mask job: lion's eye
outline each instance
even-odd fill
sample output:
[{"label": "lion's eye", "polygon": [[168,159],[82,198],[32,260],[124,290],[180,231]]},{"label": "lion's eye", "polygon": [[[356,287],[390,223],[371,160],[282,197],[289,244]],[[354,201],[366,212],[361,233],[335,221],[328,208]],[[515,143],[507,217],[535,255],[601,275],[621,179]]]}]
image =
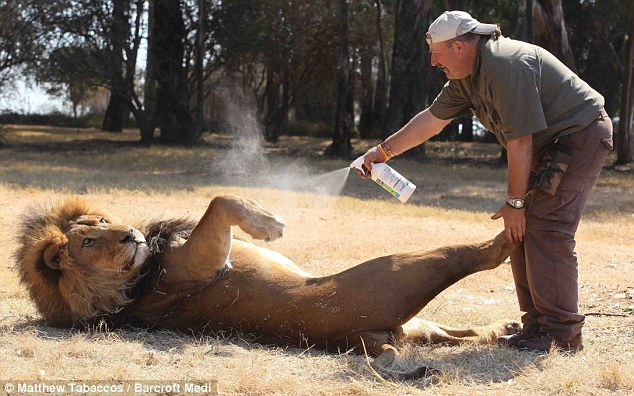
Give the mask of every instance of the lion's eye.
[{"label": "lion's eye", "polygon": [[82,241],[82,247],[88,247],[92,245],[94,241],[94,239],[88,238],[84,238]]},{"label": "lion's eye", "polygon": [[108,221],[108,220],[104,218],[100,218],[99,222],[102,223],[106,223],[107,225]]}]

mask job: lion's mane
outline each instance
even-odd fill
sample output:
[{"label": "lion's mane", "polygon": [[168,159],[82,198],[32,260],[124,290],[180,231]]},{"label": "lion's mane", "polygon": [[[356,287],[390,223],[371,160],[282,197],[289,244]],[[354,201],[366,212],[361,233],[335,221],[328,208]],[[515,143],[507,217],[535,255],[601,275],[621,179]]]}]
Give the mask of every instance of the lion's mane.
[{"label": "lion's mane", "polygon": [[[63,271],[52,268],[46,264],[46,255],[55,254],[62,254],[64,260],[75,261],[77,257],[71,257],[64,249],[69,240],[66,235],[74,220],[83,215],[97,215],[108,219],[112,219],[108,213],[94,209],[79,197],[72,197],[54,206],[41,206],[33,207],[22,216],[16,238],[18,248],[13,255],[20,281],[26,285],[32,300],[49,325],[63,327],[89,324],[101,317],[113,314],[133,302],[138,281],[146,274],[159,266],[161,253],[167,249],[175,238],[186,239],[196,223],[186,219],[177,219],[153,222],[140,228],[145,236],[151,252],[144,265],[134,274],[125,275],[92,267],[66,266]],[[65,282],[60,282],[62,275]]]}]

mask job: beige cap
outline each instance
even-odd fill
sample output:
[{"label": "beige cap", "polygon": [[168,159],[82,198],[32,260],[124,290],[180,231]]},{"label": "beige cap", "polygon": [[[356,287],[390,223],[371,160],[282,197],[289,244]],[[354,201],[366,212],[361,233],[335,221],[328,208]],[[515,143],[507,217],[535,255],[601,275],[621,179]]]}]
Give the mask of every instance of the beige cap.
[{"label": "beige cap", "polygon": [[469,13],[462,11],[445,11],[442,15],[437,18],[430,26],[426,35],[426,39],[428,44],[446,41],[470,32],[475,34],[488,35],[494,33],[497,29],[497,24],[485,24],[481,23],[472,17]]}]

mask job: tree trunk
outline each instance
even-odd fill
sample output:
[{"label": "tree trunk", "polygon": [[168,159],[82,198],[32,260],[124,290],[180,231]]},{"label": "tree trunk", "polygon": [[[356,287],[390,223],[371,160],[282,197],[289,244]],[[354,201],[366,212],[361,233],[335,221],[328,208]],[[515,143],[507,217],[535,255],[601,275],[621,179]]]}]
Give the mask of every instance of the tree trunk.
[{"label": "tree trunk", "polygon": [[112,19],[110,23],[110,37],[109,37],[111,52],[108,68],[108,72],[111,76],[110,97],[107,109],[102,124],[102,130],[110,132],[121,132],[123,127],[123,121],[126,114],[126,108],[125,85],[123,72],[124,56],[124,50],[130,31],[130,24],[128,20],[128,16],[130,8],[130,3],[126,0],[114,0],[112,6]]},{"label": "tree trunk", "polygon": [[377,78],[374,96],[374,113],[375,115],[374,124],[379,130],[379,136],[383,135],[386,128],[387,96],[388,83],[387,78],[388,74],[387,69],[387,63],[385,47],[385,41],[383,29],[382,12],[382,4],[381,0],[375,0],[376,10],[376,26],[379,50],[378,59],[378,63]]},{"label": "tree trunk", "polygon": [[289,104],[289,88],[288,71],[279,72],[274,70],[269,70],[267,77],[266,89],[264,99],[264,114],[263,118],[264,124],[264,137],[266,142],[277,142],[281,131],[287,120]]},{"label": "tree trunk", "polygon": [[146,145],[151,145],[154,138],[154,132],[156,124],[156,108],[157,94],[156,71],[156,51],[157,51],[155,39],[156,25],[154,7],[154,1],[150,0],[148,6],[148,28],[146,68],[145,80],[143,88],[144,92],[144,111],[140,118],[138,114],[134,114],[141,134],[141,142]]},{"label": "tree trunk", "polygon": [[325,155],[345,158],[349,158],[352,150],[351,137],[352,120],[349,113],[350,93],[350,68],[348,14],[348,7],[347,0],[339,0],[340,10],[340,73],[337,86],[337,106],[335,116],[335,125],[332,144],[325,151]]},{"label": "tree trunk", "polygon": [[536,0],[519,0],[518,3],[517,26],[518,34],[518,38],[523,41],[531,43],[534,41],[533,24],[533,2]]},{"label": "tree trunk", "polygon": [[197,131],[202,132],[204,129],[204,82],[203,59],[205,48],[204,32],[205,10],[204,6],[205,0],[199,0],[197,38],[197,43],[195,57],[196,94],[196,103],[195,122]]},{"label": "tree trunk", "polygon": [[546,49],[554,55],[573,71],[577,74],[577,69],[573,53],[568,39],[561,0],[533,0],[533,24],[535,43],[536,44]]},{"label": "tree trunk", "polygon": [[192,145],[199,142],[200,133],[196,130],[189,107],[189,97],[187,75],[183,65],[185,30],[180,1],[176,0],[154,0],[154,8],[155,28],[153,32],[155,43],[154,49],[156,65],[157,97],[157,117],[161,135],[160,140],[167,144]]},{"label": "tree trunk", "polygon": [[620,121],[618,129],[617,142],[617,159],[616,163],[620,165],[632,162],[631,135],[633,106],[634,88],[633,77],[634,55],[634,1],[630,2],[629,19],[629,29],[627,43],[627,51],[626,55],[621,96]]},{"label": "tree trunk", "polygon": [[374,91],[372,77],[372,63],[373,55],[370,48],[365,48],[361,50],[360,59],[360,80],[361,84],[360,105],[360,111],[359,132],[362,139],[372,138],[373,134],[374,108],[373,103]]},{"label": "tree trunk", "polygon": [[[432,1],[423,0],[398,0],[397,5],[395,25],[395,32],[391,71],[390,76],[390,91],[387,118],[387,127],[384,131],[385,137],[395,130],[399,129],[415,115],[424,109],[428,101],[428,95],[425,82],[425,77],[429,70],[429,56],[425,36],[429,23],[429,16]],[[424,148],[422,144],[412,152],[424,156]]]},{"label": "tree trunk", "polygon": [[127,100],[125,96],[116,91],[111,91],[111,94],[102,124],[102,131],[115,132],[122,132],[123,128],[123,123],[127,108]]}]

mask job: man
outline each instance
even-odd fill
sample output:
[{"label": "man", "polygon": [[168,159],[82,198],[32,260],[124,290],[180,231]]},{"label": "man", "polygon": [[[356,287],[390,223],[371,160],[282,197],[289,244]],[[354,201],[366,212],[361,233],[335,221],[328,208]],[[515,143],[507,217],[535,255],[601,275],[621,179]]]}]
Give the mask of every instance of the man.
[{"label": "man", "polygon": [[370,170],[372,163],[383,162],[427,140],[443,128],[454,117],[473,113],[508,151],[508,195],[499,199],[504,203],[492,219],[503,218],[507,238],[522,245],[510,258],[520,308],[523,312],[523,330],[515,335],[502,338],[501,344],[532,351],[549,351],[553,346],[565,351],[576,351],[582,348],[581,331],[585,317],[578,313],[577,261],[575,251],[575,233],[589,195],[612,145],[612,124],[604,110],[604,98],[547,51],[537,46],[503,37],[496,25],[480,23],[466,12],[453,11],[442,14],[431,24],[426,36],[430,48],[432,65],[441,68],[449,79],[431,106],[415,116],[401,129],[365,154],[364,166]]}]

